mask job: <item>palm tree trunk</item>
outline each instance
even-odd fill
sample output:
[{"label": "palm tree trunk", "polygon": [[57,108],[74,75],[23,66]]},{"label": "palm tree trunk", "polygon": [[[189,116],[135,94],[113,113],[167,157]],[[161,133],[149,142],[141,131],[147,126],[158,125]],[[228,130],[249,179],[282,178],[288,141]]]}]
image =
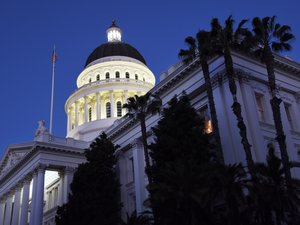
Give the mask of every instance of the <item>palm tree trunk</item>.
[{"label": "palm tree trunk", "polygon": [[140,120],[141,129],[142,135],[142,142],[144,151],[145,163],[145,170],[148,177],[148,181],[150,185],[152,182],[152,174],[150,166],[150,162],[148,150],[147,135],[146,130],[145,115],[141,115]]},{"label": "palm tree trunk", "polygon": [[268,47],[267,47],[264,49],[265,53],[265,62],[267,70],[269,87],[271,92],[271,98],[270,103],[272,108],[273,118],[275,126],[276,132],[276,139],[279,145],[281,156],[283,166],[286,180],[288,187],[290,186],[291,182],[291,173],[290,168],[289,157],[287,152],[286,141],[286,137],[284,133],[281,116],[280,108],[280,104],[282,100],[276,96],[276,85],[275,81],[274,64],[274,58],[270,48]]},{"label": "palm tree trunk", "polygon": [[220,162],[224,163],[224,159],[222,147],[221,142],[219,129],[217,116],[216,112],[214,99],[212,87],[210,77],[209,67],[207,61],[205,60],[201,60],[201,64],[204,78],[205,80],[206,88],[209,104],[210,111],[211,115],[214,136],[217,144],[218,152],[218,158],[220,161]]},{"label": "palm tree trunk", "polygon": [[233,97],[233,103],[231,107],[236,117],[238,122],[237,125],[239,129],[241,138],[241,142],[244,148],[248,169],[252,179],[256,179],[256,175],[254,171],[254,162],[252,156],[251,150],[251,146],[249,143],[247,136],[247,129],[242,116],[240,103],[237,101],[236,90],[236,86],[234,78],[234,72],[233,63],[230,50],[228,47],[224,52],[224,58],[227,76],[228,78],[229,86],[231,93]]}]

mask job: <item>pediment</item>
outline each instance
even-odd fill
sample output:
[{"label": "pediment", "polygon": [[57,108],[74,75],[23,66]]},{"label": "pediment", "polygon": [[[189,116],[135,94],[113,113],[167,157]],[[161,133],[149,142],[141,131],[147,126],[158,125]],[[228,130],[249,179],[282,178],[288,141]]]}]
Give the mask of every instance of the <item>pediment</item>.
[{"label": "pediment", "polygon": [[27,154],[30,150],[31,148],[32,147],[27,145],[22,147],[12,146],[8,147],[8,148],[3,157],[0,163],[0,177],[12,168],[22,160]]}]

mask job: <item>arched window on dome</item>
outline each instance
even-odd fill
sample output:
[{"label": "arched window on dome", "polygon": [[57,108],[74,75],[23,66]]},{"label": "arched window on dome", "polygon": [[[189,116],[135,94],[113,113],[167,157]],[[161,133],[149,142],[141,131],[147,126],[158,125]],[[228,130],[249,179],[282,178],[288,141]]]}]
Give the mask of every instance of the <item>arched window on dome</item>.
[{"label": "arched window on dome", "polygon": [[138,80],[138,76],[139,75],[135,74],[135,80]]},{"label": "arched window on dome", "polygon": [[108,102],[106,104],[106,117],[109,118],[111,117],[111,104],[112,103]]},{"label": "arched window on dome", "polygon": [[88,112],[88,121],[91,122],[92,120],[92,109],[93,108],[89,107]]},{"label": "arched window on dome", "polygon": [[93,82],[92,81],[91,77],[90,79],[89,77],[89,83]]},{"label": "arched window on dome", "polygon": [[121,101],[118,101],[117,104],[117,117],[121,117],[122,115],[122,106]]},{"label": "arched window on dome", "polygon": [[130,76],[129,72],[126,72],[125,75],[126,79],[129,79],[130,77]]},{"label": "arched window on dome", "polygon": [[145,82],[145,77],[143,77],[143,81]]},{"label": "arched window on dome", "polygon": [[110,75],[108,71],[106,74],[106,79],[109,79],[110,77]]},{"label": "arched window on dome", "polygon": [[99,73],[96,77],[96,80],[99,81],[100,79],[100,77]]},{"label": "arched window on dome", "polygon": [[120,72],[118,71],[115,73],[116,79],[119,79],[120,77]]}]

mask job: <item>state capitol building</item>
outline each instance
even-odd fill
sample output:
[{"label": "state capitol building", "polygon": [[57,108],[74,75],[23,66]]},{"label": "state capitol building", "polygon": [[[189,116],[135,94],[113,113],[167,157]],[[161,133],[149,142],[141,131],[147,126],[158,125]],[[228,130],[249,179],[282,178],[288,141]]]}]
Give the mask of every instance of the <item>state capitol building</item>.
[{"label": "state capitol building", "polygon": [[[74,172],[80,163],[85,162],[84,149],[88,148],[91,142],[103,131],[107,134],[111,141],[120,146],[118,165],[121,188],[122,216],[135,210],[139,213],[146,209],[143,203],[147,198],[147,177],[144,171],[144,156],[139,123],[132,118],[124,117],[127,111],[121,107],[129,97],[144,95],[148,92],[158,95],[162,100],[163,107],[175,95],[180,96],[184,90],[189,97],[194,108],[205,117],[206,128],[208,133],[212,131],[207,95],[202,70],[196,60],[189,64],[185,64],[180,61],[176,63],[160,75],[160,81],[156,82],[154,76],[141,53],[131,45],[122,41],[122,31],[114,22],[107,30],[107,42],[95,48],[93,52],[87,58],[84,69],[77,77],[77,89],[70,95],[65,104],[65,110],[67,117],[67,132],[66,137],[58,137],[50,134],[41,120],[33,141],[9,145],[0,163],[0,225],[54,225],[57,206],[60,206],[68,201],[68,195]],[[248,129],[248,137],[252,147],[252,154],[255,161],[264,162],[268,146],[272,145],[278,153],[280,148],[275,140],[276,133],[269,102],[270,94],[267,84],[267,73],[264,65],[258,60],[237,52],[232,52],[233,61],[236,74],[237,95],[242,107],[243,118]],[[275,54],[275,72],[280,96],[283,101],[281,105],[281,111],[288,152],[292,162],[299,163],[300,157],[300,119],[300,88],[300,64],[282,56]],[[231,109],[232,98],[228,85],[223,57],[214,57],[209,62],[214,96],[225,163],[245,162],[245,157],[234,115]],[[153,140],[151,128],[156,125],[160,117],[159,115],[147,115],[146,122],[149,144]],[[293,176],[300,177],[300,170],[295,168],[291,171]]]}]

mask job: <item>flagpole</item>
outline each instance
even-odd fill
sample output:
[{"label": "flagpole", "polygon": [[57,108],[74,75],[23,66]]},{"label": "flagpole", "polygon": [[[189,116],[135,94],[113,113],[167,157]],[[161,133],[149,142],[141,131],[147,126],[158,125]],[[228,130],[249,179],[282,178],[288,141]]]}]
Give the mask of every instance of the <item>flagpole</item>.
[{"label": "flagpole", "polygon": [[52,125],[53,115],[53,111],[54,95],[54,85],[55,75],[55,71],[56,55],[56,50],[54,45],[54,47],[52,57],[52,82],[51,99],[50,116],[50,126],[49,133],[52,134]]}]

